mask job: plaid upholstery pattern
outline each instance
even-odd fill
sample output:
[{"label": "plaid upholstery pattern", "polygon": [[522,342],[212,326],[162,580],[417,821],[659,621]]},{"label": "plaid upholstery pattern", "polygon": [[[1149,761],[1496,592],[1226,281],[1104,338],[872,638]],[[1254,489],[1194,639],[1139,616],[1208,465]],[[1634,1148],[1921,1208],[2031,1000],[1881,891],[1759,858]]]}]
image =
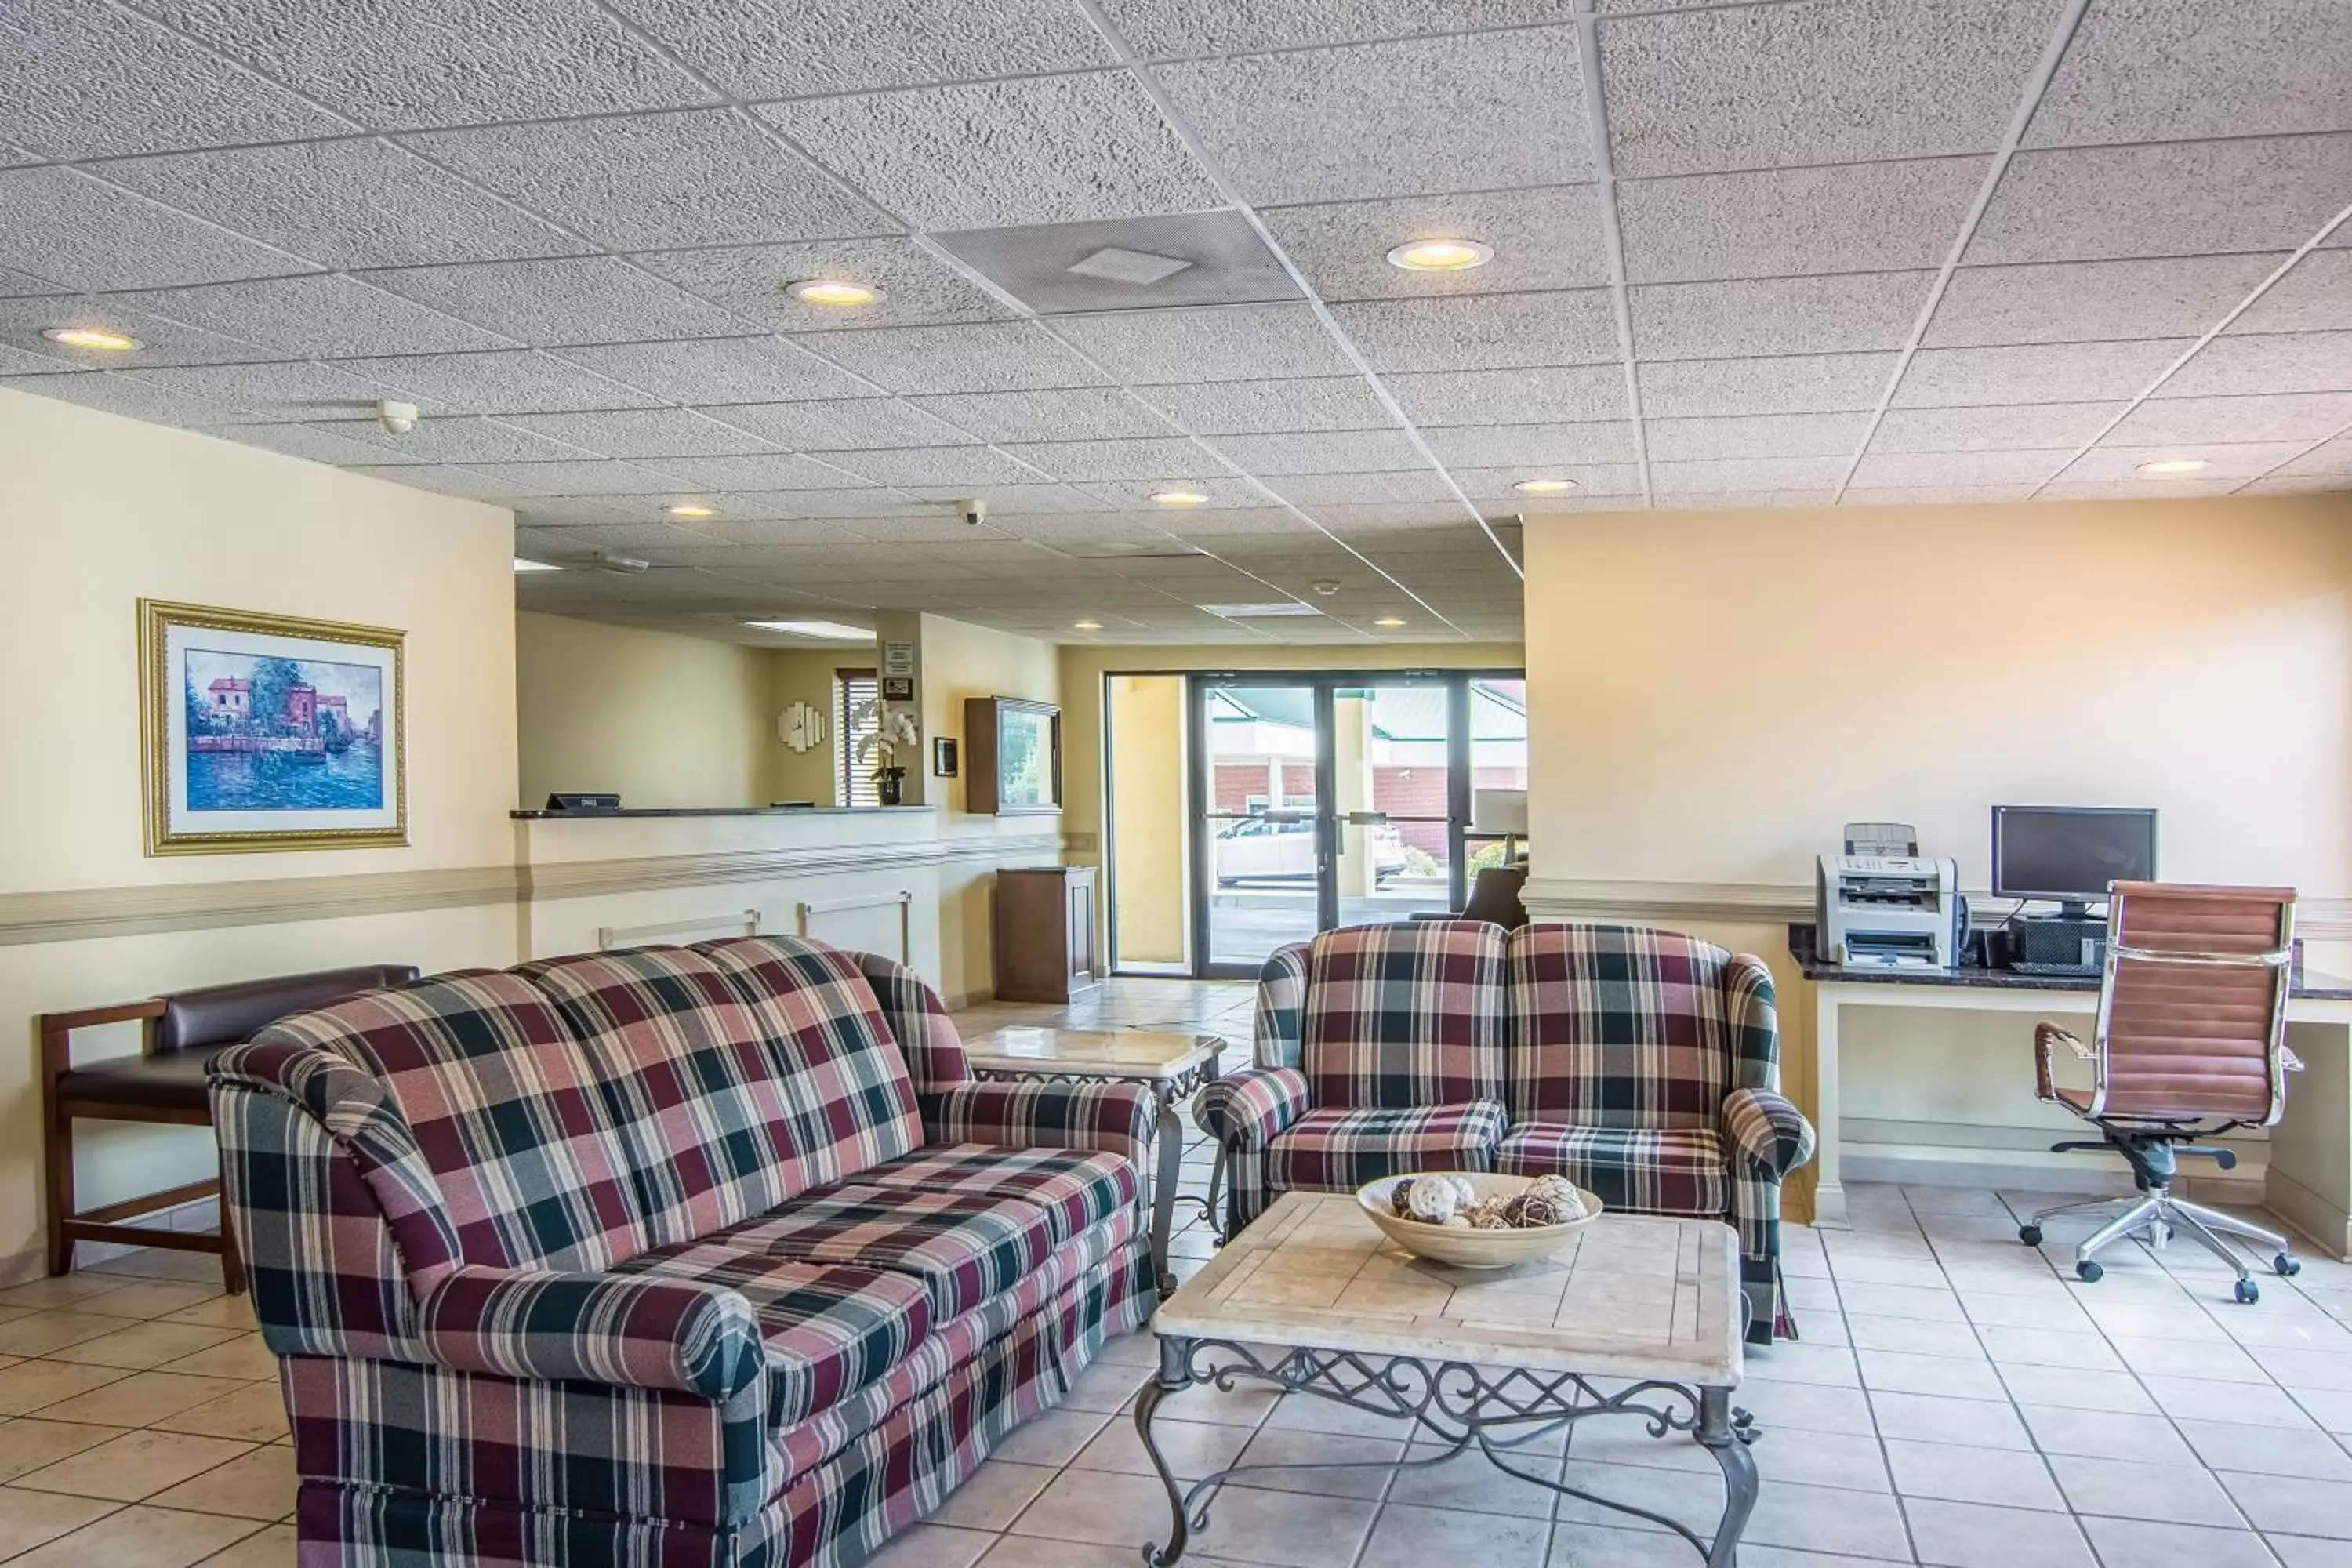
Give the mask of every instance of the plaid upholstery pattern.
[{"label": "plaid upholstery pattern", "polygon": [[1475,1100],[1465,1104],[1406,1110],[1311,1110],[1268,1144],[1263,1160],[1268,1184],[1273,1191],[1304,1190],[1349,1191],[1382,1176],[1428,1170],[1489,1171],[1507,1121],[1504,1106],[1497,1100]]},{"label": "plaid upholstery pattern", "polygon": [[1297,1068],[1257,1068],[1227,1076],[1202,1086],[1194,1098],[1193,1114],[1197,1124],[1226,1152],[1226,1235],[1233,1235],[1264,1211],[1276,1194],[1267,1183],[1266,1146],[1307,1110],[1307,1080]]},{"label": "plaid upholstery pattern", "polygon": [[860,1173],[858,1181],[874,1185],[1022,1200],[1045,1210],[1057,1246],[1087,1231],[1137,1202],[1139,1184],[1135,1165],[1116,1155],[1071,1150],[958,1143],[928,1148]]},{"label": "plaid upholstery pattern", "polygon": [[428,1355],[444,1366],[514,1377],[581,1380],[698,1394],[721,1401],[757,1384],[763,1372],[761,1330],[741,1294],[693,1282],[547,1271],[500,1271],[465,1266],[445,1278],[420,1307],[421,1331]]},{"label": "plaid upholstery pattern", "polygon": [[1130,1082],[1073,1083],[1022,1079],[970,1083],[921,1098],[923,1124],[931,1143],[989,1143],[1097,1150],[1141,1165],[1157,1121],[1156,1101],[1147,1087]]},{"label": "plaid upholstery pattern", "polygon": [[1480,921],[1426,921],[1347,928],[1323,933],[1309,943],[1300,1060],[1314,1106],[1336,1109],[1403,1109],[1501,1098],[1503,1070],[1502,931]]},{"label": "plaid upholstery pattern", "polygon": [[968,1055],[941,999],[915,972],[883,955],[861,952],[852,956],[869,984],[906,1063],[915,1092],[920,1095],[939,1092],[971,1079]]},{"label": "plaid upholstery pattern", "polygon": [[1717,1126],[1723,1097],[1733,1086],[1727,982],[1734,959],[1727,951],[1678,933],[1621,926],[1542,923],[1519,928],[1507,939],[1509,1100],[1514,1120],[1621,1128]]},{"label": "plaid upholstery pattern", "polygon": [[1300,942],[1279,946],[1268,956],[1259,973],[1253,1016],[1254,1062],[1260,1068],[1298,1068],[1302,1062],[1305,1004],[1308,983],[1307,943]]},{"label": "plaid upholstery pattern", "polygon": [[1495,1153],[1495,1170],[1513,1175],[1560,1174],[1598,1195],[1608,1208],[1655,1214],[1714,1217],[1731,1214],[1731,1171],[1724,1139],[1713,1131],[1659,1128],[1572,1127],[1557,1123],[1522,1122],[1512,1127]]},{"label": "plaid upholstery pattern", "polygon": [[1777,1180],[1809,1162],[1815,1149],[1815,1130],[1790,1101],[1770,1090],[1743,1089],[1735,1089],[1722,1103],[1723,1126],[1734,1152],[1745,1163]]},{"label": "plaid upholstery pattern", "polygon": [[1022,1276],[1041,1266],[1055,1247],[1052,1226],[1044,1208],[1023,1200],[872,1185],[861,1181],[804,1194],[776,1212],[714,1234],[710,1244],[772,1258],[878,1268],[913,1276],[928,1289],[935,1321],[952,1320],[1016,1283]]}]

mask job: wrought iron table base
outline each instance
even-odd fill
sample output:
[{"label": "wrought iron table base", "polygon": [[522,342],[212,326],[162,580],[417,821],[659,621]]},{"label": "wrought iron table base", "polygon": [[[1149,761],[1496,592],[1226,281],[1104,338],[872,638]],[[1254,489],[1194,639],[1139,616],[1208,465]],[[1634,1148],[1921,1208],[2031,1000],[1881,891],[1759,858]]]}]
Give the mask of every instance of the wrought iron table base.
[{"label": "wrought iron table base", "polygon": [[[1645,1380],[1604,1396],[1581,1374],[1510,1371],[1493,1377],[1469,1363],[1375,1356],[1304,1348],[1286,1350],[1271,1362],[1238,1342],[1162,1335],[1160,1373],[1139,1395],[1135,1413],[1139,1436],[1171,1502],[1171,1533],[1166,1545],[1141,1549],[1149,1568],[1172,1568],[1183,1557],[1192,1531],[1207,1528],[1213,1498],[1231,1478],[1249,1471],[1381,1467],[1399,1471],[1444,1463],[1475,1445],[1503,1472],[1555,1492],[1649,1521],[1680,1536],[1696,1550],[1708,1568],[1735,1568],[1738,1542],[1758,1497],[1758,1471],[1748,1446],[1759,1435],[1748,1412],[1731,1406],[1731,1389]],[[1311,1394],[1364,1412],[1411,1420],[1445,1443],[1444,1451],[1424,1458],[1318,1465],[1264,1464],[1228,1466],[1184,1488],[1171,1472],[1152,1434],[1152,1416],[1165,1397],[1199,1384],[1230,1392],[1240,1378],[1274,1384],[1286,1393]],[[1612,1414],[1645,1417],[1652,1436],[1686,1431],[1716,1458],[1724,1476],[1725,1506],[1710,1540],[1669,1516],[1589,1493],[1506,1462],[1513,1452],[1578,1421]]]}]

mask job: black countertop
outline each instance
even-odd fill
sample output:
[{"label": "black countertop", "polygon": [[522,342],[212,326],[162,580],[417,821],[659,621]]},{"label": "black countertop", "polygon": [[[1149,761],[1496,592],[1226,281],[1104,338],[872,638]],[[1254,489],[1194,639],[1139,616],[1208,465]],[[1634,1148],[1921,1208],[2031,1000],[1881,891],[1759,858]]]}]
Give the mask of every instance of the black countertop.
[{"label": "black countertop", "polygon": [[[2097,993],[2102,982],[2097,975],[2034,975],[1974,965],[1948,968],[1847,967],[1823,959],[1817,951],[1817,931],[1814,922],[1791,922],[1788,928],[1789,951],[1807,980],[1843,984],[1892,984],[1971,989]],[[2352,1000],[2352,980],[2298,968],[2290,992],[2294,996],[2322,1000]]]},{"label": "black countertop", "polygon": [[776,805],[753,807],[627,808],[614,810],[559,810],[533,809],[510,811],[510,818],[518,820],[561,820],[734,816],[803,816],[824,815],[877,815],[932,811],[937,807],[921,805],[861,807]]}]

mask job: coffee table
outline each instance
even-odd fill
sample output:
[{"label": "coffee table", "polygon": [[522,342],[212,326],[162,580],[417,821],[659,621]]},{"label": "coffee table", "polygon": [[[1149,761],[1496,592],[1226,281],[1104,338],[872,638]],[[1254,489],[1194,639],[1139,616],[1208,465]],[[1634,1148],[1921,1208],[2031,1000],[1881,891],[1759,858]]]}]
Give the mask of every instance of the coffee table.
[{"label": "coffee table", "polygon": [[[1224,1042],[1219,1036],[1139,1031],[1092,1031],[1015,1025],[964,1044],[972,1072],[982,1079],[1025,1079],[1050,1081],[1134,1081],[1150,1087],[1157,1104],[1158,1174],[1153,1178],[1151,1249],[1159,1287],[1163,1299],[1176,1289],[1168,1260],[1184,1136],[1176,1103],[1218,1076]],[[1187,1196],[1183,1201],[1202,1203],[1213,1219],[1213,1181],[1210,1200]]]},{"label": "coffee table", "polygon": [[[1400,1469],[1444,1462],[1474,1445],[1506,1473],[1669,1529],[1696,1548],[1709,1568],[1730,1568],[1758,1492],[1752,1417],[1730,1403],[1742,1374],[1741,1299],[1735,1231],[1718,1221],[1604,1214],[1554,1258],[1499,1270],[1465,1269],[1419,1260],[1385,1240],[1349,1194],[1287,1192],[1159,1308],[1160,1373],[1137,1399],[1137,1430],[1170,1500],[1172,1520],[1168,1544],[1143,1552],[1153,1568],[1177,1563],[1219,1487],[1254,1467],[1234,1466],[1181,1489],[1162,1455],[1151,1423],[1163,1400],[1191,1385],[1255,1382],[1410,1422],[1447,1445],[1433,1458],[1398,1461]],[[1726,1505],[1710,1539],[1664,1515],[1593,1495],[1510,1464],[1514,1452],[1571,1424],[1612,1416],[1641,1417],[1654,1438],[1685,1433],[1715,1457],[1725,1478]]]}]

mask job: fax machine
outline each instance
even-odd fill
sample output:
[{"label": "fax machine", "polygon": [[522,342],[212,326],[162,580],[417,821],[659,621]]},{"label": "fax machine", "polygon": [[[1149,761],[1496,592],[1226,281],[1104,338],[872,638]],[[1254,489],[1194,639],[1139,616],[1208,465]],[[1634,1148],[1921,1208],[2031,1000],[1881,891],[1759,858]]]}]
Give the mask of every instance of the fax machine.
[{"label": "fax machine", "polygon": [[1958,894],[1957,864],[1953,859],[1919,857],[1913,830],[1897,824],[1849,824],[1841,855],[1817,858],[1817,927],[1819,952],[1825,960],[1851,967],[1927,968],[1959,965],[1969,923],[1965,901]]}]

